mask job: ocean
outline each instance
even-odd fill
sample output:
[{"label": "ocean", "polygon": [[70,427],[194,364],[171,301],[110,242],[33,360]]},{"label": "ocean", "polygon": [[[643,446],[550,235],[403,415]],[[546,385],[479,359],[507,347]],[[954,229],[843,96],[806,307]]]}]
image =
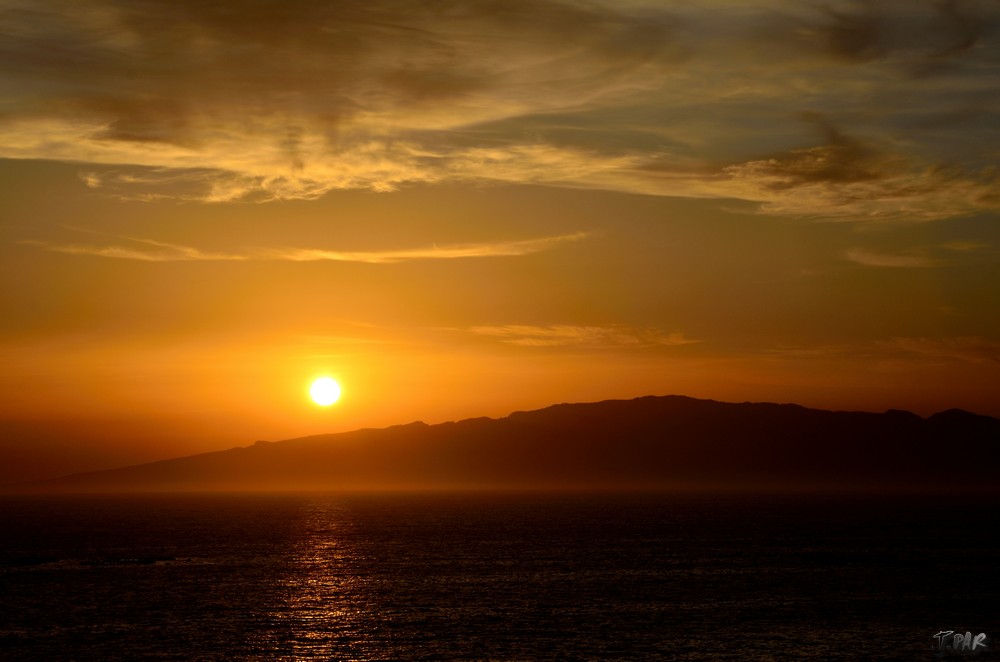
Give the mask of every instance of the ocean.
[{"label": "ocean", "polygon": [[0,660],[907,660],[961,658],[943,632],[985,634],[977,659],[994,659],[994,635],[1000,634],[1000,501],[969,497],[804,495],[493,493],[395,494],[292,494],[89,496],[7,496],[0,498]]}]

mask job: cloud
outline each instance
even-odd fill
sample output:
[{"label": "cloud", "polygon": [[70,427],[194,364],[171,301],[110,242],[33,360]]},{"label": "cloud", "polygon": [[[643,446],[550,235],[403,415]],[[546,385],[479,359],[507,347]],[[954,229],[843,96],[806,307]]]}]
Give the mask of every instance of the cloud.
[{"label": "cloud", "polygon": [[491,243],[457,244],[440,247],[436,246],[422,248],[375,251],[333,251],[317,249],[292,249],[269,251],[261,255],[274,259],[293,261],[340,261],[374,263],[390,263],[414,260],[512,256],[518,256],[541,252],[562,243],[578,241],[589,235],[580,233],[535,239]]},{"label": "cloud", "polygon": [[203,261],[238,261],[252,259],[248,256],[232,253],[216,253],[208,252],[192,247],[139,238],[124,238],[137,246],[122,245],[99,246],[74,244],[57,244],[33,240],[25,240],[20,243],[37,246],[49,251],[70,254],[152,262]]},{"label": "cloud", "polygon": [[989,248],[989,245],[985,243],[973,241],[968,241],[957,240],[944,243],[941,247],[947,250],[965,253],[980,251]]},{"label": "cloud", "polygon": [[835,133],[835,140],[814,147],[792,150],[780,156],[728,166],[721,171],[729,178],[718,186],[720,194],[729,188],[733,197],[761,202],[763,211],[774,214],[806,216],[831,220],[895,220],[928,221],[969,213],[993,206],[987,199],[1000,183],[1000,177],[991,171],[971,172],[955,166],[927,166],[886,150],[869,149],[859,142]]},{"label": "cloud", "polygon": [[974,3],[947,0],[939,3],[918,5],[917,11],[899,12],[903,5],[898,2],[877,3],[867,2],[852,2],[830,3],[826,9],[828,20],[824,23],[803,26],[805,32],[834,57],[850,62],[869,62],[880,59],[902,58],[914,65],[955,57],[976,46],[988,32],[990,25],[976,16]]},{"label": "cloud", "polygon": [[854,248],[847,251],[845,257],[850,261],[865,266],[889,268],[921,268],[939,266],[943,262],[926,256],[913,254],[889,254],[872,252],[859,248]]},{"label": "cloud", "polygon": [[978,336],[936,338],[920,338],[898,337],[879,345],[882,349],[926,360],[937,362],[957,361],[971,363],[1000,363],[1000,343]]},{"label": "cloud", "polygon": [[923,268],[945,266],[984,264],[995,256],[990,244],[971,240],[953,240],[934,245],[914,246],[902,251],[888,253],[855,246],[844,252],[843,257],[849,261],[865,266],[889,268]]},{"label": "cloud", "polygon": [[587,237],[588,233],[581,233],[514,241],[459,244],[408,249],[395,249],[375,251],[338,251],[322,249],[253,249],[240,252],[209,252],[193,247],[140,238],[128,237],[119,238],[129,243],[99,246],[76,244],[60,244],[31,240],[22,243],[38,246],[46,250],[68,254],[153,262],[202,261],[284,261],[305,262],[328,261],[382,264],[421,260],[522,256],[547,250],[559,244],[578,241]]},{"label": "cloud", "polygon": [[353,3],[261,1],[249,3],[180,0],[6,0],[0,22],[0,86],[0,158],[51,159],[82,163],[86,185],[116,195],[153,200],[164,198],[217,202],[315,198],[335,189],[392,190],[401,186],[459,181],[529,183],[675,196],[747,200],[766,213],[846,220],[895,219],[926,221],[1000,207],[995,145],[1000,143],[1000,92],[994,77],[1000,62],[1000,6],[971,0],[798,3],[763,0],[739,2],[513,0],[447,4],[392,0]]},{"label": "cloud", "polygon": [[654,329],[638,329],[619,326],[593,326],[559,325],[540,326],[526,325],[501,325],[497,326],[477,326],[470,329],[475,334],[491,337],[508,344],[530,347],[579,347],[596,348],[673,346],[697,343],[701,341],[688,339],[680,332],[665,333]]},{"label": "cloud", "polygon": [[838,361],[861,359],[872,362],[889,360],[896,361],[942,363],[958,362],[975,364],[1000,362],[1000,342],[979,336],[953,336],[936,338],[918,337],[895,337],[891,339],[852,345],[782,346],[765,350],[768,355],[796,360],[827,359]]}]

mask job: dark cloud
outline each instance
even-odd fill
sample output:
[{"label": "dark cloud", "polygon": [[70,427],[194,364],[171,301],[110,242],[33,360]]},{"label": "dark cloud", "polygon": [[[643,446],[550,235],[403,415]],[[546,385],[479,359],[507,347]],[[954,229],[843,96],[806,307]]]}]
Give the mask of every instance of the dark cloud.
[{"label": "dark cloud", "polygon": [[760,174],[768,180],[767,187],[777,190],[819,183],[837,184],[842,183],[855,183],[882,179],[888,175],[886,168],[888,158],[857,140],[847,136],[820,114],[806,113],[802,118],[818,127],[825,139],[824,143],[815,147],[800,149],[765,160],[760,167]]},{"label": "dark cloud", "polygon": [[914,65],[928,65],[933,61],[957,56],[975,47],[996,25],[995,13],[984,8],[981,3],[958,0],[947,0],[940,2],[915,2],[896,0],[879,2],[868,0],[864,1],[832,4],[825,7],[825,20],[803,22],[801,26],[809,36],[820,37],[819,42],[835,57],[858,62],[865,62],[880,58],[896,58]]}]

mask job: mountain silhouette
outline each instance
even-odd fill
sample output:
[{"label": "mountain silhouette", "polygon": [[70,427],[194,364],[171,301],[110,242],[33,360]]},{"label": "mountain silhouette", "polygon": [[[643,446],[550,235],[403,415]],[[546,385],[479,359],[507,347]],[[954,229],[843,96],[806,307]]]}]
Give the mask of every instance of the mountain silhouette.
[{"label": "mountain silhouette", "polygon": [[534,411],[516,412],[499,419],[477,418],[431,425],[420,423],[270,442],[110,470],[77,474],[33,484],[32,489],[78,492],[200,490],[558,488],[615,488],[912,489],[917,490],[994,489],[1000,460],[1000,420],[954,409],[923,418],[907,411],[890,410],[883,413],[826,411],[791,404],[729,403],[678,396],[649,396],[636,399],[557,405]]}]

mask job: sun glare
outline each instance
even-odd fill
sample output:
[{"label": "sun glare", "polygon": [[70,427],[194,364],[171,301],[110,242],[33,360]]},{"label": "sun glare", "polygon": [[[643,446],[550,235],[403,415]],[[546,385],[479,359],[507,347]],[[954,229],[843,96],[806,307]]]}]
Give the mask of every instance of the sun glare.
[{"label": "sun glare", "polygon": [[341,389],[339,385],[334,379],[327,377],[322,377],[314,381],[310,388],[310,395],[312,399],[317,405],[324,406],[328,406],[336,402],[340,397],[341,393]]}]

